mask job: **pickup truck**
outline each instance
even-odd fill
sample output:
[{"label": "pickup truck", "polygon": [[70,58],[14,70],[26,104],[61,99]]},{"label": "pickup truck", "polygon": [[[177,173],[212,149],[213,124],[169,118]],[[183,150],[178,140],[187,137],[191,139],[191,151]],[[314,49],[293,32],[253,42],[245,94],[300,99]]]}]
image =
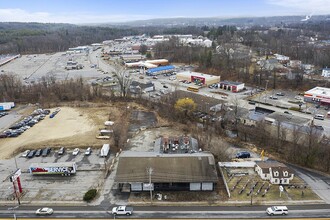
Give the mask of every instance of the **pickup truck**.
[{"label": "pickup truck", "polygon": [[124,206],[117,206],[119,207],[114,207],[112,210],[112,214],[115,215],[132,215],[133,211],[133,208],[132,207]]}]

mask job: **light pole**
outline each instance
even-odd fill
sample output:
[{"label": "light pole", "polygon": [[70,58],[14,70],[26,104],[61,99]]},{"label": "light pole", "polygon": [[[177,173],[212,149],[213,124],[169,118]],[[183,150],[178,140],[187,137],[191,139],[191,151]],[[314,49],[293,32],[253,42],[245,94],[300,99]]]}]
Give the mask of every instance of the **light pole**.
[{"label": "light pole", "polygon": [[152,188],[151,181],[151,177],[153,170],[152,166],[151,168],[150,166],[147,171],[147,172],[149,175],[149,182],[150,196],[150,201],[152,205]]},{"label": "light pole", "polygon": [[18,207],[19,209],[19,205],[17,206],[8,208],[8,210],[13,210],[13,214],[14,220],[18,219],[16,217],[15,211]]}]

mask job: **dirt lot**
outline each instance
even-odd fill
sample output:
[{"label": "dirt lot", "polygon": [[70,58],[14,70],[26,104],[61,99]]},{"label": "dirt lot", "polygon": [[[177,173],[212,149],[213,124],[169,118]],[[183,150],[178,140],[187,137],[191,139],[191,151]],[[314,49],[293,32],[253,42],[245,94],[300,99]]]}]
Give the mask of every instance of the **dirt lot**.
[{"label": "dirt lot", "polygon": [[63,146],[70,148],[77,147],[91,146],[96,147],[101,147],[105,140],[99,140],[95,138],[99,129],[104,127],[104,121],[109,120],[109,117],[119,118],[115,115],[119,114],[117,108],[111,107],[71,108],[73,107],[61,107],[61,111],[53,118],[51,119],[47,117],[18,137],[14,138],[0,139],[0,159],[5,159],[11,157],[13,153],[20,152],[24,149],[34,149],[46,146],[56,147]]}]

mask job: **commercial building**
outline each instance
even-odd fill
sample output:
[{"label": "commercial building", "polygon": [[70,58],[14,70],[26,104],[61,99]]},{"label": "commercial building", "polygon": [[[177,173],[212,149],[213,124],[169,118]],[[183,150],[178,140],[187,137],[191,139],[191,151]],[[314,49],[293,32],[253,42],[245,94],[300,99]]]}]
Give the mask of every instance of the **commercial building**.
[{"label": "commercial building", "polygon": [[2,66],[8,63],[17,58],[21,57],[21,55],[19,54],[17,55],[12,55],[4,56],[0,56],[0,66]]},{"label": "commercial building", "polygon": [[139,67],[143,67],[148,69],[151,68],[155,68],[159,66],[164,66],[169,64],[169,61],[166,59],[157,59],[155,60],[150,60],[135,62],[129,63],[125,63],[125,66],[130,68]]},{"label": "commercial building", "polygon": [[87,53],[89,51],[89,47],[85,46],[80,46],[73,48],[69,48],[67,52],[66,52],[67,54],[74,53],[83,53],[83,52]]},{"label": "commercial building", "polygon": [[221,82],[220,81],[220,76],[217,76],[200,73],[196,72],[186,71],[185,72],[181,72],[177,73],[177,80],[185,80],[189,82],[192,82],[196,84],[206,85],[206,86]]},{"label": "commercial building", "polygon": [[171,65],[166,65],[168,66],[162,66],[154,68],[149,69],[146,71],[146,75],[151,76],[167,73],[170,73],[174,71],[175,69],[175,67]]},{"label": "commercial building", "polygon": [[121,187],[128,188],[133,192],[154,191],[214,191],[218,178],[215,164],[215,160],[212,154],[203,152],[184,154],[164,154],[153,152],[137,152],[128,151],[122,152],[119,157],[118,166],[115,178],[115,182]]},{"label": "commercial building", "polygon": [[245,84],[240,82],[224,81],[223,81],[219,83],[219,88],[222,89],[234,92],[234,93],[239,92],[243,90],[245,86]]},{"label": "commercial building", "polygon": [[316,87],[312,89],[305,92],[304,95],[304,101],[306,102],[310,102],[326,106],[330,106],[330,88],[320,87]]},{"label": "commercial building", "polygon": [[296,126],[309,126],[311,123],[311,119],[297,116],[290,114],[277,112],[273,112],[265,117],[264,120],[269,123],[275,125],[280,125],[283,127],[287,128],[292,129]]}]

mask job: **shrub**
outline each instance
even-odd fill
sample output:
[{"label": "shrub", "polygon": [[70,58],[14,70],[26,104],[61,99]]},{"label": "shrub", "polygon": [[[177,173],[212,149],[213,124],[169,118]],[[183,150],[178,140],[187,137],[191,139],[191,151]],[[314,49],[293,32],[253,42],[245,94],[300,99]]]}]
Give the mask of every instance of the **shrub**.
[{"label": "shrub", "polygon": [[84,201],[89,202],[95,198],[97,194],[97,190],[95,189],[92,189],[88,190],[85,194],[83,198]]}]

